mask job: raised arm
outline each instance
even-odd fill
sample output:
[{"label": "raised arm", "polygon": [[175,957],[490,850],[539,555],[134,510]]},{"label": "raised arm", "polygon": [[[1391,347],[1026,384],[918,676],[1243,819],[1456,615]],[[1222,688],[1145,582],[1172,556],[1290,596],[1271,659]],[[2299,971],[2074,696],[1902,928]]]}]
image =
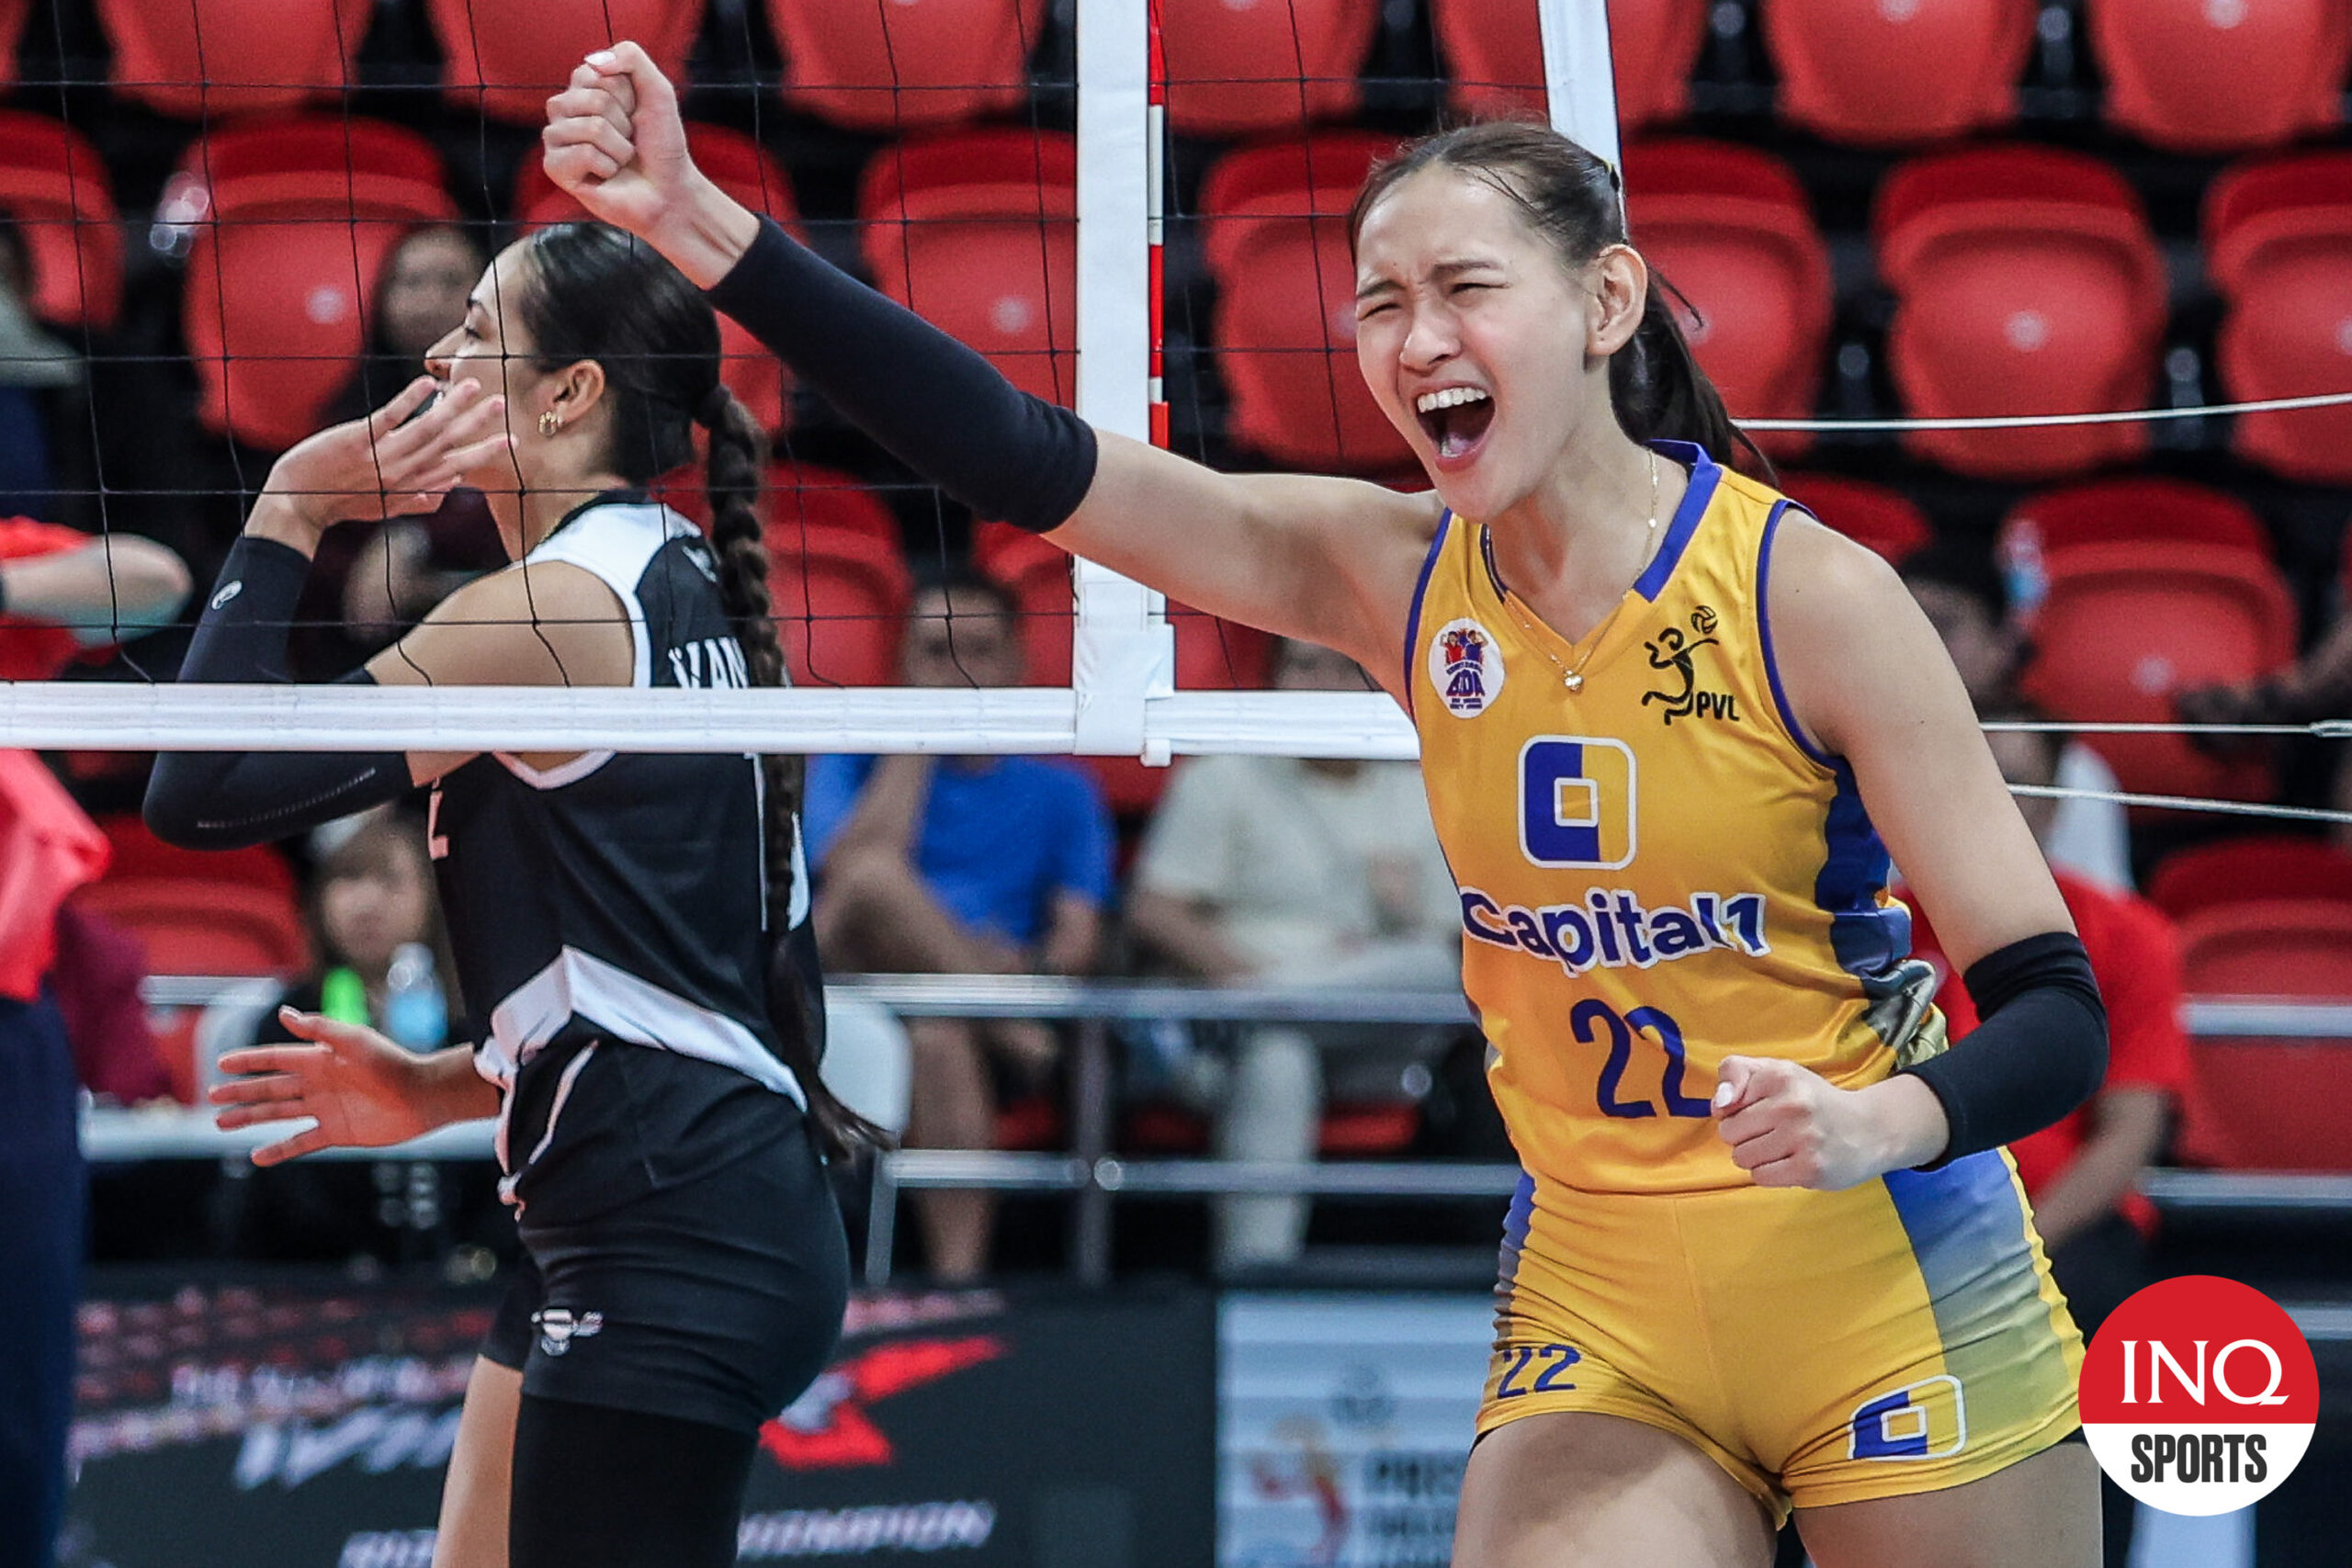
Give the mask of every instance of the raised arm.
[{"label": "raised arm", "polygon": [[1436,502],[1359,481],[1317,476],[1226,476],[1137,442],[1097,433],[1069,412],[1018,391],[980,355],[831,266],[727,196],[692,165],[671,85],[633,43],[593,54],[549,106],[545,167],[594,214],[650,242],[870,436],[982,517],[1010,520],[1209,613],[1338,648],[1396,684],[1398,648],[1411,592],[1439,514]]}]

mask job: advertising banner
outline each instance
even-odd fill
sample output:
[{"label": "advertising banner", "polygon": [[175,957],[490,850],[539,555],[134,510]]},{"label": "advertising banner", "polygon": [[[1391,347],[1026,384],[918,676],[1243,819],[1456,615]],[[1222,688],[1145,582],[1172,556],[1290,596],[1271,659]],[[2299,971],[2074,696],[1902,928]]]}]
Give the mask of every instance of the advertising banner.
[{"label": "advertising banner", "polygon": [[1268,1295],[1228,1296],[1220,1310],[1219,1486],[1219,1568],[1448,1568],[1455,1505],[1487,1365],[1494,1311],[1491,1297]]},{"label": "advertising banner", "polygon": [[[1215,1310],[1205,1292],[1125,1292],[1096,1296],[961,1291],[857,1296],[833,1364],[793,1407],[763,1431],[739,1540],[743,1562],[953,1563],[972,1568],[1194,1568],[1213,1553]],[[495,1298],[435,1290],[191,1285],[163,1300],[93,1299],[85,1306],[65,1568],[429,1568],[442,1472],[455,1441],[460,1396]]]}]

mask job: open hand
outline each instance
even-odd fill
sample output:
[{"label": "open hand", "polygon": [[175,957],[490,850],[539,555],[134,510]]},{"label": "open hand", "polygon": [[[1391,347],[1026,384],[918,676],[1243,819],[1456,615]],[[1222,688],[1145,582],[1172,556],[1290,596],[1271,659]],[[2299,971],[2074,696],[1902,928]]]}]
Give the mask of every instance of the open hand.
[{"label": "open hand", "polygon": [[223,1131],[276,1122],[312,1119],[316,1124],[254,1150],[254,1164],[266,1167],[331,1147],[382,1147],[418,1137],[438,1123],[424,1111],[421,1059],[369,1029],[284,1007],[279,1016],[288,1030],[310,1044],[257,1046],[222,1054],[220,1069],[237,1077],[210,1089],[210,1102],[224,1107],[215,1121]]},{"label": "open hand", "polygon": [[467,378],[452,385],[428,408],[437,383],[422,376],[369,416],[316,433],[283,454],[273,467],[255,515],[289,521],[314,538],[337,520],[368,520],[433,509],[461,479],[489,465],[510,447],[503,398],[484,396],[478,382]]},{"label": "open hand", "polygon": [[1720,1134],[1731,1147],[1735,1163],[1752,1176],[1758,1185],[1834,1190],[1850,1187],[1893,1168],[1885,1155],[1887,1141],[1860,1092],[1838,1089],[1805,1067],[1788,1060],[1733,1055],[1724,1059],[1711,1109]]}]

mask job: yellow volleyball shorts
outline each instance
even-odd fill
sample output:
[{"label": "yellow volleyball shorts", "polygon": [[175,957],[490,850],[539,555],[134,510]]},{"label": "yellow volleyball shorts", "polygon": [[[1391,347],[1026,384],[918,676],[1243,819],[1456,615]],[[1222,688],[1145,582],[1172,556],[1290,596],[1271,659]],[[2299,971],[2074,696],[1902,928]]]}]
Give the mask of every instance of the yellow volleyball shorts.
[{"label": "yellow volleyball shorts", "polygon": [[2082,1341],[2050,1272],[2013,1161],[1996,1150],[1930,1172],[1899,1171],[1841,1192],[1750,1187],[1676,1195],[1595,1194],[1523,1177],[1505,1228],[1496,1345],[1476,1427],[1480,1435],[1525,1416],[1577,1410],[1625,1417],[1679,1435],[1701,1449],[1774,1512],[1939,1490],[1986,1476],[2075,1432]]}]

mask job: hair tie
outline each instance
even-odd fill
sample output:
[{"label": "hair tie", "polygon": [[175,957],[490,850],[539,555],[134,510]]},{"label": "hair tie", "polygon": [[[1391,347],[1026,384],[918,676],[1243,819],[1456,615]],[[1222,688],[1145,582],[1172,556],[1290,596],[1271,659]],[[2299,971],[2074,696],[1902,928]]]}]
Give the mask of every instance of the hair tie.
[{"label": "hair tie", "polygon": [[716,385],[702,399],[695,409],[694,417],[696,423],[706,428],[716,429],[724,418],[728,407],[732,399],[728,389],[722,382]]}]

